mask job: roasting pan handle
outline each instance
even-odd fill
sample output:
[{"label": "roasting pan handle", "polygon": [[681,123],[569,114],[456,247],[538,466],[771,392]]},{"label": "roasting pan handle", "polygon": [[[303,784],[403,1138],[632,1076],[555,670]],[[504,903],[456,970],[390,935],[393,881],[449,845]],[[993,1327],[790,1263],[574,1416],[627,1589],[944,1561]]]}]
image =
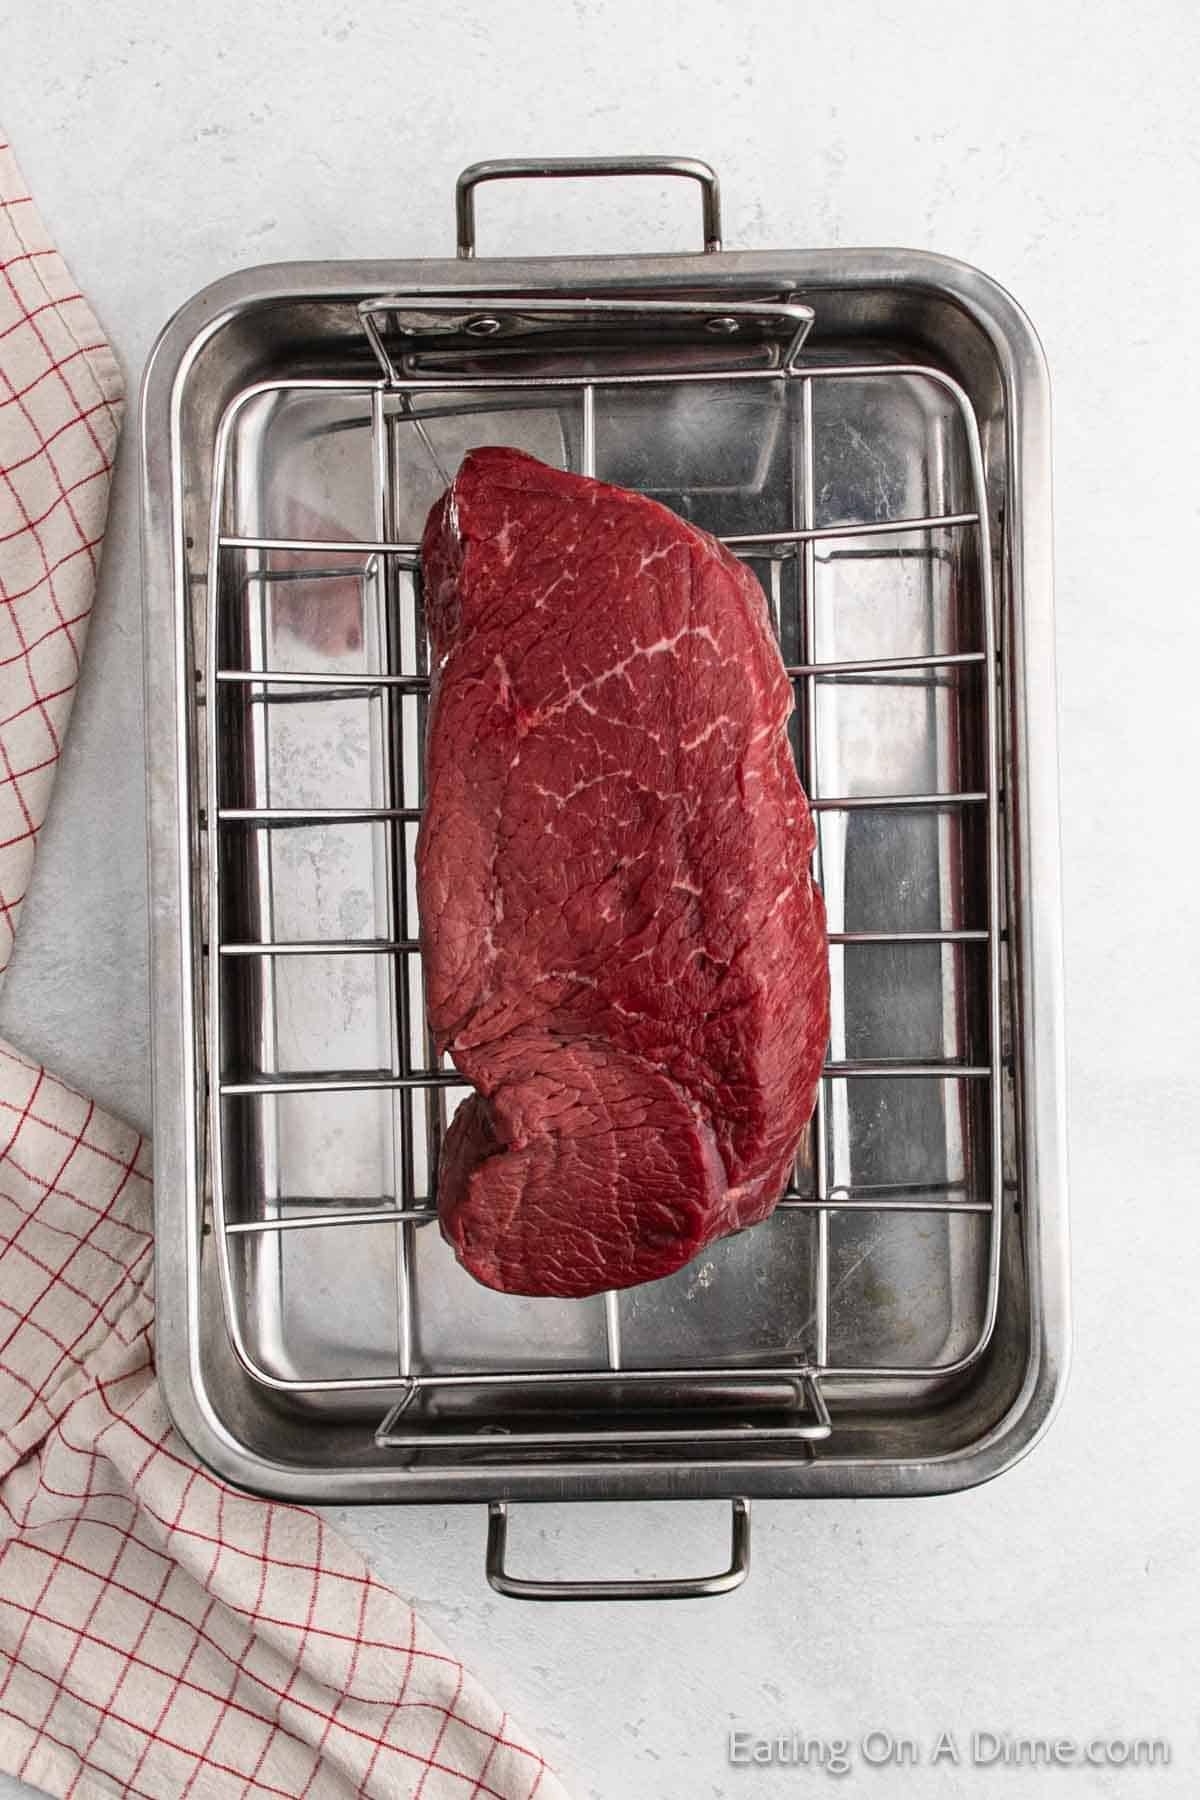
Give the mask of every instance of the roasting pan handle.
[{"label": "roasting pan handle", "polygon": [[490,1503],[485,1572],[492,1589],[509,1597],[527,1600],[623,1601],[702,1598],[725,1594],[743,1584],[750,1567],[750,1500],[734,1497],[732,1504],[730,1567],[714,1575],[671,1579],[584,1581],[551,1581],[513,1577],[504,1568],[507,1527],[507,1505],[503,1502]]},{"label": "roasting pan handle", "polygon": [[705,253],[716,253],[721,247],[720,191],[717,175],[708,163],[694,158],[632,156],[612,158],[504,159],[482,161],[468,166],[457,178],[456,195],[457,254],[460,259],[472,259],[475,254],[475,188],[486,182],[512,179],[601,177],[647,175],[684,177],[698,182],[701,191]]}]

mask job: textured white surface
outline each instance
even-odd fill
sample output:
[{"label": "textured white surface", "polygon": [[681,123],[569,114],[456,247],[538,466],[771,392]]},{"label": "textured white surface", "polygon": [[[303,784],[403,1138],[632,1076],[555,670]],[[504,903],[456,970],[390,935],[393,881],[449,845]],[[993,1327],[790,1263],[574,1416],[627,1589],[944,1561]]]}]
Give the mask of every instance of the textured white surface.
[{"label": "textured white surface", "polygon": [[[731,1725],[857,1736],[874,1725],[929,1741],[940,1727],[1052,1734],[1167,1734],[1175,1759],[1165,1772],[859,1770],[832,1789],[866,1795],[1193,1795],[1200,1783],[1194,1677],[1200,1645],[1194,1298],[1200,1243],[1194,1168],[1200,1106],[1193,1043],[1200,1006],[1194,837],[1184,783],[1196,769],[1195,426],[1200,369],[1196,87],[1200,30],[1191,0],[1003,5],[735,0],[463,0],[445,9],[398,0],[289,6],[137,0],[90,10],[16,0],[5,23],[5,123],[48,220],[135,381],[154,333],[178,303],[223,270],[287,257],[439,254],[451,246],[450,188],[459,166],[484,155],[675,151],[708,156],[723,174],[730,245],[911,244],[966,257],[1012,288],[1043,334],[1055,383],[1058,591],[1071,1074],[1076,1364],[1065,1411],[1034,1458],[987,1489],[949,1500],[756,1508],[754,1575],[738,1596],[700,1606],[529,1609],[493,1598],[482,1581],[482,1511],[359,1512],[340,1521],[537,1732],[581,1800],[770,1800],[823,1787],[827,1776],[728,1768],[723,1735]],[[4,1003],[0,1030],[139,1122],[148,1123],[136,492],[132,434],[126,442],[89,664]],[[694,198],[646,186],[488,192],[481,201],[480,250],[647,249],[696,241]],[[547,1572],[679,1569],[715,1561],[726,1545],[721,1507],[516,1511],[513,1557]]]}]

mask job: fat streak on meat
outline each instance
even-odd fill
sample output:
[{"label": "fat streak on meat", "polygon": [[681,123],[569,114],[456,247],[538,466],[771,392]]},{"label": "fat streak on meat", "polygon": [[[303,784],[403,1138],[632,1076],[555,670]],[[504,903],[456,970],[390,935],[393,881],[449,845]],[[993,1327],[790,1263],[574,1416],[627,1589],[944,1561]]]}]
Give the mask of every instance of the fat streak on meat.
[{"label": "fat streak on meat", "polygon": [[828,972],[823,903],[809,873],[814,830],[786,735],[792,696],[758,582],[717,540],[645,497],[546,466],[515,449],[475,450],[429,517],[422,544],[425,603],[437,670],[427,749],[427,806],[418,839],[417,869],[428,1014],[438,1044],[477,1091],[455,1114],[443,1146],[437,1194],[442,1229],[464,1266],[485,1285],[516,1293],[575,1297],[667,1276],[720,1236],[764,1219],[780,1198],[813,1103],[828,1033]]}]

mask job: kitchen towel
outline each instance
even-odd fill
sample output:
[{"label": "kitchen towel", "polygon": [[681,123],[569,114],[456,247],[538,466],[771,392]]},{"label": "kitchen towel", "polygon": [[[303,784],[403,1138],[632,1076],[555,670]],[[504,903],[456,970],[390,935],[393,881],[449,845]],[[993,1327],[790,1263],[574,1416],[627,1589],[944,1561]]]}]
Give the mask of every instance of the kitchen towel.
[{"label": "kitchen towel", "polygon": [[92,604],[123,398],[120,371],[100,328],[49,238],[0,131],[0,979],[6,971],[78,679]]},{"label": "kitchen towel", "polygon": [[[253,1800],[257,1795],[332,1800],[351,1795],[421,1800],[566,1800],[559,1781],[489,1694],[314,1511],[245,1497],[203,1470],[170,1425],[154,1379],[150,1154],[146,1141],[17,1051],[0,1044],[0,1766],[57,1795],[86,1800],[117,1794],[164,1800]],[[98,326],[47,236],[7,146],[0,144],[0,964],[6,965],[77,682],[93,594],[122,398],[119,370]]]}]

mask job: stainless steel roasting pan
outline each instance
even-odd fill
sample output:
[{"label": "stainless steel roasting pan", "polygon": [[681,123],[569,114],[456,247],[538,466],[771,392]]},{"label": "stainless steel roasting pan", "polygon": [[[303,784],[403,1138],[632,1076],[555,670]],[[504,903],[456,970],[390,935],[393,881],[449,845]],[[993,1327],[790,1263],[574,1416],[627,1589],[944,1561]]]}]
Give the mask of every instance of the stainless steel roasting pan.
[{"label": "stainless steel roasting pan", "polygon": [[[142,397],[160,1380],[178,1427],[210,1466],[246,1489],[312,1501],[491,1501],[488,1567],[495,1586],[529,1596],[721,1592],[745,1573],[750,1497],[913,1495],[963,1488],[1002,1472],[1043,1432],[1062,1387],[1069,1341],[1048,390],[1043,354],[1026,317],[993,281],[959,262],[898,250],[724,252],[712,171],[680,158],[612,164],[478,164],[460,179],[457,259],[278,265],[233,275],[198,294],[167,325],[149,361]],[[727,540],[762,579],[796,690],[794,747],[819,820],[818,866],[830,915],[833,1033],[818,1112],[780,1211],[663,1282],[592,1301],[527,1300],[485,1292],[458,1269],[434,1222],[438,1148],[462,1081],[433,1051],[424,1023],[412,863],[429,674],[416,547],[425,513],[471,445],[501,442],[651,493]],[[706,252],[662,257],[474,260],[474,197],[480,182],[517,175],[655,173],[692,178],[703,196]],[[734,1557],[721,1575],[660,1583],[522,1583],[503,1568],[506,1501],[587,1498],[730,1497]]]}]

